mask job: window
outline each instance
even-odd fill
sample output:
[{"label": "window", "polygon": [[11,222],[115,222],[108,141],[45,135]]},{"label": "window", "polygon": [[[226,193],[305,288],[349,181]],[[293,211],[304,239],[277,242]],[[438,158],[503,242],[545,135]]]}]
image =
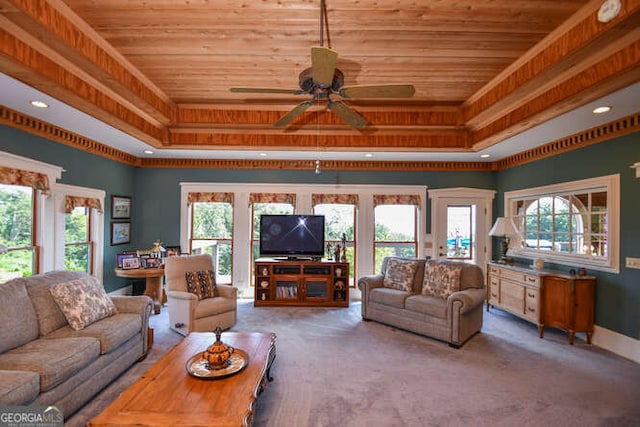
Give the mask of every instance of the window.
[{"label": "window", "polygon": [[416,228],[417,206],[412,204],[377,204],[374,210],[375,221],[374,254],[375,272],[379,273],[381,270],[382,260],[388,256],[415,257],[417,252],[417,232]]},{"label": "window", "polygon": [[475,237],[474,225],[476,221],[476,209],[475,205],[463,205],[459,206],[447,206],[447,225],[448,229],[447,248],[447,258],[457,260],[470,260],[474,259]]},{"label": "window", "polygon": [[209,254],[213,256],[215,265],[217,283],[231,283],[232,263],[233,219],[233,204],[226,202],[193,202],[192,211],[190,250],[191,254]]},{"label": "window", "polygon": [[35,243],[36,215],[36,201],[35,192],[31,187],[0,184],[0,243],[7,247],[7,253],[0,255],[0,283],[4,283],[12,278],[30,276],[37,273],[37,259],[38,249]]},{"label": "window", "polygon": [[65,251],[64,258],[65,270],[84,271],[93,275],[93,242],[91,241],[92,219],[89,208],[85,207],[75,207],[72,212],[65,214]]},{"label": "window", "polygon": [[618,245],[619,233],[618,229],[619,207],[619,175],[610,176],[514,192],[505,193],[505,202],[508,215],[513,217],[520,231],[519,244],[512,251],[515,255],[534,258],[541,257],[550,262],[589,267],[606,271],[618,271]]},{"label": "window", "polygon": [[350,286],[355,286],[356,257],[355,232],[356,205],[352,204],[321,203],[314,206],[314,215],[325,215],[325,244],[334,248],[338,245],[345,245],[346,249],[346,259],[350,266],[349,277],[351,281]]}]

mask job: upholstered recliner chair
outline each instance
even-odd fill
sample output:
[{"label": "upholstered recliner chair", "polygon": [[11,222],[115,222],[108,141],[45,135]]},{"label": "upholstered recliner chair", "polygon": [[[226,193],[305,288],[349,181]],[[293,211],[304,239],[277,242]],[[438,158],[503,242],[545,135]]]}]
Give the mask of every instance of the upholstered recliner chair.
[{"label": "upholstered recliner chair", "polygon": [[[167,258],[165,262],[165,271],[170,328],[185,336],[191,331],[206,332],[211,332],[219,326],[223,329],[228,329],[236,323],[237,309],[237,288],[230,285],[216,284],[216,296],[211,296],[206,293],[193,292],[193,283],[198,281],[198,277],[206,277],[209,271],[213,272],[212,277],[215,278],[215,269],[212,255],[194,255],[192,256],[179,256]],[[187,279],[187,273],[189,273],[192,287],[191,292],[188,288]]]}]

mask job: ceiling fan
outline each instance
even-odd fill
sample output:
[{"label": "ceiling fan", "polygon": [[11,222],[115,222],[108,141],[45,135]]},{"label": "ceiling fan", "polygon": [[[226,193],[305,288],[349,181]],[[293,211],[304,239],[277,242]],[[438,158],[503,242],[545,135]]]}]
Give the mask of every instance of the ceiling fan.
[{"label": "ceiling fan", "polygon": [[315,101],[326,100],[328,109],[337,115],[352,128],[358,129],[367,125],[366,120],[358,113],[339,100],[331,99],[332,94],[344,98],[404,98],[413,96],[415,88],[410,84],[363,85],[344,87],[344,75],[336,66],[338,57],[338,53],[328,47],[324,47],[324,27],[328,28],[325,1],[321,0],[320,23],[320,46],[311,47],[311,62],[312,66],[302,71],[299,75],[299,83],[300,89],[254,88],[233,87],[229,91],[239,93],[274,93],[300,95],[307,94],[312,95],[310,99],[299,104],[273,124],[277,127],[286,127],[306,110],[313,105]]}]

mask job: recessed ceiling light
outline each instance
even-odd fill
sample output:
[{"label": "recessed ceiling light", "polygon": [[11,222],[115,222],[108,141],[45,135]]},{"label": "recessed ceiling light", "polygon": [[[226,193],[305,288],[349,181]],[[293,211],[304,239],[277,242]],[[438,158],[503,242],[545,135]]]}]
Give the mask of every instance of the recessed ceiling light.
[{"label": "recessed ceiling light", "polygon": [[34,100],[33,100],[29,102],[33,106],[39,108],[48,108],[49,106],[48,104],[42,101]]},{"label": "recessed ceiling light", "polygon": [[608,112],[612,109],[611,108],[610,106],[601,106],[593,109],[592,112],[595,114],[600,114]]},{"label": "recessed ceiling light", "polygon": [[364,156],[368,158],[374,157],[373,156],[373,154],[371,153],[365,153],[365,154]]},{"label": "recessed ceiling light", "polygon": [[264,157],[268,156],[267,155],[267,153],[263,152],[259,153],[259,156]]},{"label": "recessed ceiling light", "polygon": [[489,154],[482,154],[481,153],[480,158],[488,158],[492,156]]},{"label": "recessed ceiling light", "polygon": [[151,150],[144,150],[144,153],[147,154],[153,154],[155,153]]}]

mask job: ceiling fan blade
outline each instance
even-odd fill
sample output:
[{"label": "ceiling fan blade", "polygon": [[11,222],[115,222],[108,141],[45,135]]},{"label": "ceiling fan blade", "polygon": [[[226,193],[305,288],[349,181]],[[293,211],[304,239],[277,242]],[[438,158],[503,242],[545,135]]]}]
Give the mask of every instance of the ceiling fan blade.
[{"label": "ceiling fan blade", "polygon": [[338,55],[337,51],[324,47],[316,47],[311,47],[311,55],[313,75],[313,81],[322,87],[328,87],[332,84],[336,66]]},{"label": "ceiling fan blade", "polygon": [[404,98],[413,96],[415,92],[414,86],[410,84],[399,84],[395,85],[389,84],[391,85],[369,85],[345,87],[341,88],[338,95],[348,98]]},{"label": "ceiling fan blade", "polygon": [[340,101],[329,100],[328,105],[328,109],[336,114],[345,122],[351,127],[355,129],[361,128],[367,125],[367,123],[365,119],[353,110]]},{"label": "ceiling fan blade", "polygon": [[276,127],[285,127],[296,118],[300,115],[307,109],[313,105],[313,101],[306,101],[299,104],[286,114],[277,121],[274,125]]},{"label": "ceiling fan blade", "polygon": [[290,94],[297,95],[307,93],[299,89],[288,89],[266,88],[256,88],[236,87],[232,87],[229,91],[236,93],[269,93]]}]

